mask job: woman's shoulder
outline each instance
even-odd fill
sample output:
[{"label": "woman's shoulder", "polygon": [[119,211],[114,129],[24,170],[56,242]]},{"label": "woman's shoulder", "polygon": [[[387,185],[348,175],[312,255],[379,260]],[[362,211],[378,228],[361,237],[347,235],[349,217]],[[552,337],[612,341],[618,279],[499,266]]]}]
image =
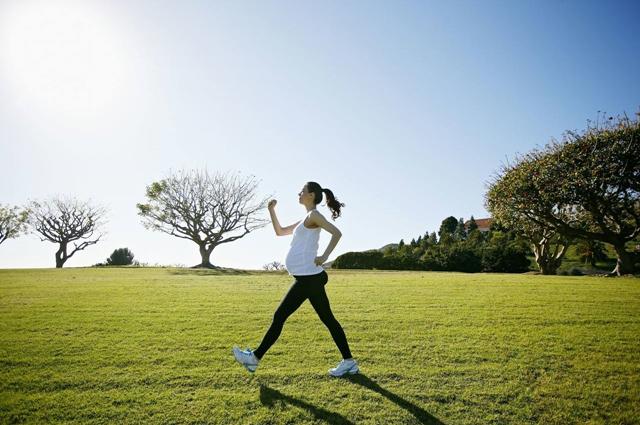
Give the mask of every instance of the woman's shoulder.
[{"label": "woman's shoulder", "polygon": [[307,213],[307,217],[314,216],[318,217],[319,216],[324,217],[324,215],[317,210],[315,208]]}]

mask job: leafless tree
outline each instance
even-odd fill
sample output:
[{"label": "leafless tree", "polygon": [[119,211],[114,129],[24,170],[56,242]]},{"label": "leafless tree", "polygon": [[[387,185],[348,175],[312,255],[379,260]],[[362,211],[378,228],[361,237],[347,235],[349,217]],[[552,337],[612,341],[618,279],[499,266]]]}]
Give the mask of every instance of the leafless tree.
[{"label": "leafless tree", "polygon": [[280,271],[285,270],[285,265],[277,261],[273,261],[273,262],[263,265],[263,269],[267,271]]},{"label": "leafless tree", "polygon": [[146,228],[193,241],[198,245],[201,258],[201,263],[193,267],[218,268],[209,261],[212,251],[221,244],[232,242],[269,223],[268,220],[257,218],[259,212],[266,207],[268,197],[255,202],[257,183],[252,177],[242,178],[237,174],[223,173],[210,174],[206,171],[191,170],[177,172],[162,180],[152,183],[146,190],[147,204],[137,204],[138,212]]},{"label": "leafless tree", "polygon": [[[41,240],[59,243],[59,248],[55,254],[56,268],[62,268],[65,262],[77,252],[97,243],[103,235],[99,230],[103,226],[106,213],[104,208],[92,205],[88,202],[80,201],[74,198],[55,198],[45,201],[31,201],[28,207],[29,213],[28,223],[33,230],[40,235]],[[73,243],[73,249],[69,253],[69,243]]]},{"label": "leafless tree", "polygon": [[27,210],[21,210],[17,207],[4,206],[0,205],[0,244],[8,239],[15,238],[26,231]]}]

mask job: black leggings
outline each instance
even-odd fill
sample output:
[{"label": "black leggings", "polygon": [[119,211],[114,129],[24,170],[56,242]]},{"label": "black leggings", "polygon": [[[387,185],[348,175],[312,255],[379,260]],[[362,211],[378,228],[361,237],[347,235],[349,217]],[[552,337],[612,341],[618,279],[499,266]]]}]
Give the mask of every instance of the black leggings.
[{"label": "black leggings", "polygon": [[267,351],[279,337],[286,319],[299,308],[302,303],[308,298],[319,317],[329,330],[344,359],[351,358],[351,354],[344,331],[341,326],[332,313],[327,295],[324,286],[328,281],[328,274],[323,270],[320,274],[300,276],[294,276],[295,280],[285,296],[276,310],[274,314],[273,320],[260,345],[254,352],[254,353],[260,360]]}]

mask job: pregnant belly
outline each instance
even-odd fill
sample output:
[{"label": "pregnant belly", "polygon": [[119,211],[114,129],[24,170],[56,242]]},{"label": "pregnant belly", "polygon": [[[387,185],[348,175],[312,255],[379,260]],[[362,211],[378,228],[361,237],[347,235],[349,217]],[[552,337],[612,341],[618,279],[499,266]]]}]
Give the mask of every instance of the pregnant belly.
[{"label": "pregnant belly", "polygon": [[286,258],[285,262],[286,266],[315,265],[314,261],[317,253],[308,251],[306,252],[289,252]]}]

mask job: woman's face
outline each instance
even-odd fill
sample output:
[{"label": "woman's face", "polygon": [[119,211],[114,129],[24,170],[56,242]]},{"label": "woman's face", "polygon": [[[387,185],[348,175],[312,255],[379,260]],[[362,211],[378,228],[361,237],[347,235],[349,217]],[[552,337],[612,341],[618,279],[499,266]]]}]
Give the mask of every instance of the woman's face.
[{"label": "woman's face", "polygon": [[312,202],[313,202],[314,198],[314,194],[313,193],[309,193],[307,189],[307,188],[306,184],[298,194],[299,198],[299,203],[304,204],[306,199]]}]

